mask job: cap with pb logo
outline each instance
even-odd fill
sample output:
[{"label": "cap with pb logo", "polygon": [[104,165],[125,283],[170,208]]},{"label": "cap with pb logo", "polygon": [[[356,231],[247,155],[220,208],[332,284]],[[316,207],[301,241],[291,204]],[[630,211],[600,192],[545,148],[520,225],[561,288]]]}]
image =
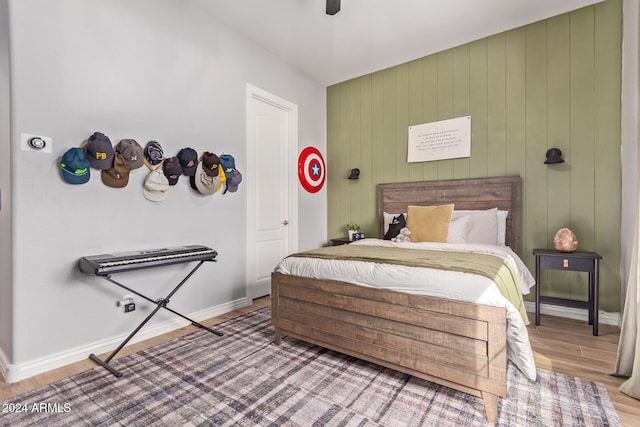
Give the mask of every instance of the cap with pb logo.
[{"label": "cap with pb logo", "polygon": [[113,166],[114,154],[114,150],[111,141],[107,136],[100,132],[94,132],[89,138],[86,147],[86,157],[92,167],[98,169],[109,169]]},{"label": "cap with pb logo", "polygon": [[218,156],[215,154],[205,151],[202,155],[202,170],[208,175],[214,177],[219,175],[220,160]]}]

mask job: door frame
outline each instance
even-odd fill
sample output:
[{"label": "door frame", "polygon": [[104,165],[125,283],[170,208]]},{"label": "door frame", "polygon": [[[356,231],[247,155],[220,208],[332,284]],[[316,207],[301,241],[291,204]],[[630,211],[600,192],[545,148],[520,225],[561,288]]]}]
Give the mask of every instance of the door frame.
[{"label": "door frame", "polygon": [[288,127],[286,131],[289,136],[289,146],[286,152],[286,158],[283,163],[288,166],[289,171],[287,188],[283,189],[288,193],[288,218],[282,218],[289,221],[288,243],[289,253],[298,252],[298,194],[296,161],[298,153],[298,109],[297,105],[252,85],[247,82],[246,87],[246,135],[247,169],[246,180],[247,202],[247,210],[246,275],[246,294],[250,303],[253,299],[253,286],[255,282],[256,260],[255,244],[256,234],[255,226],[256,222],[257,177],[255,171],[257,171],[257,163],[255,146],[256,142],[251,133],[252,117],[253,112],[252,103],[257,101],[268,104],[285,112],[288,119]]}]

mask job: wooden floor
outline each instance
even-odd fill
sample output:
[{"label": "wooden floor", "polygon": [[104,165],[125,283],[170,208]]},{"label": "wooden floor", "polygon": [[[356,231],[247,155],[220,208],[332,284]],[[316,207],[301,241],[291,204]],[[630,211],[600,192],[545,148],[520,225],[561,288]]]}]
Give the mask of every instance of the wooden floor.
[{"label": "wooden floor", "polygon": [[640,401],[632,398],[620,392],[618,388],[625,379],[610,375],[615,371],[615,367],[620,329],[616,326],[599,324],[598,337],[592,335],[592,327],[585,321],[580,321],[557,317],[541,315],[540,325],[536,328],[533,313],[529,313],[530,324],[528,328],[529,337],[531,342],[537,367],[544,369],[584,378],[604,384],[624,426],[640,426]]},{"label": "wooden floor", "polygon": [[[603,383],[607,388],[612,401],[624,426],[640,426],[640,402],[618,391],[618,387],[625,380],[611,375],[614,371],[619,337],[619,327],[599,324],[599,337],[593,337],[591,327],[585,322],[542,315],[539,328],[534,327],[533,317],[530,313],[531,324],[528,329],[536,361],[538,367]],[[94,362],[87,359],[13,384],[0,383],[0,402],[47,384],[70,376],[96,366]],[[189,326],[164,335],[125,347],[117,356],[120,357],[197,330],[194,326]],[[203,322],[206,326],[211,326],[246,312],[269,305],[271,300],[267,297],[253,301],[253,305]]]}]

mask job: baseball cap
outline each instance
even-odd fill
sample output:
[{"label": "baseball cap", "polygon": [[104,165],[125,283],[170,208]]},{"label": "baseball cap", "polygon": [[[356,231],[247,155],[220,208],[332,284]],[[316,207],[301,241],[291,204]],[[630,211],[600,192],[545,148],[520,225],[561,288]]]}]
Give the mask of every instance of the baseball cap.
[{"label": "baseball cap", "polygon": [[115,147],[115,152],[122,154],[128,165],[131,171],[144,165],[144,153],[142,147],[135,140],[131,139],[122,139]]},{"label": "baseball cap", "polygon": [[89,138],[86,147],[86,156],[91,166],[97,169],[108,169],[113,166],[114,156],[114,152],[112,144],[109,138],[101,132],[94,132]]},{"label": "baseball cap", "polygon": [[182,174],[183,170],[177,157],[172,157],[165,160],[163,166],[163,170],[164,174],[168,181],[169,185],[175,185]]},{"label": "baseball cap", "polygon": [[130,167],[122,154],[116,152],[114,161],[114,165],[112,168],[102,171],[101,177],[104,184],[110,187],[117,188],[123,188],[128,184],[130,171]]},{"label": "baseball cap", "polygon": [[233,156],[228,154],[224,154],[220,156],[220,163],[225,174],[227,178],[228,179],[233,177],[236,169],[235,168],[235,160]]},{"label": "baseball cap", "polygon": [[90,164],[87,159],[85,150],[81,147],[76,147],[68,150],[62,156],[60,164],[63,179],[68,183],[73,184],[83,184],[89,181],[90,177]]},{"label": "baseball cap", "polygon": [[144,197],[151,201],[162,201],[168,196],[169,183],[167,179],[162,172],[158,171],[151,171],[145,179],[144,184]]},{"label": "baseball cap", "polygon": [[163,161],[164,157],[163,150],[161,146],[158,142],[154,141],[149,141],[146,145],[144,149],[144,155],[151,165],[157,165]]},{"label": "baseball cap", "polygon": [[197,166],[201,166],[203,171],[208,175],[213,177],[218,176],[219,172],[220,159],[217,155],[206,151],[202,155],[202,161],[201,159],[202,167],[200,164]]},{"label": "baseball cap", "polygon": [[198,163],[194,176],[190,177],[191,186],[202,194],[205,195],[210,195],[215,193],[219,189],[220,183],[220,176],[211,176],[208,174],[203,161]]},{"label": "baseball cap", "polygon": [[236,169],[234,174],[232,178],[227,177],[226,186],[226,190],[230,192],[236,192],[240,183],[242,182],[242,177],[241,173],[237,170]]},{"label": "baseball cap", "polygon": [[198,155],[196,151],[189,147],[181,149],[177,155],[178,158],[183,170],[183,174],[189,176],[194,176],[195,172],[198,161]]}]

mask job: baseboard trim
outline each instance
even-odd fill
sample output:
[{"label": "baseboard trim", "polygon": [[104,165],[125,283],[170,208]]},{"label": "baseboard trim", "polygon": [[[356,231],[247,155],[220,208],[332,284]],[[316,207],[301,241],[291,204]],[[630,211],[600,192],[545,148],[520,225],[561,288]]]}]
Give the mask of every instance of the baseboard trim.
[{"label": "baseboard trim", "polygon": [[[588,310],[583,309],[547,304],[540,304],[540,313],[543,314],[578,320],[588,321]],[[599,311],[598,317],[599,323],[618,326],[620,325],[620,313],[614,312],[607,312],[600,310]],[[530,313],[535,313],[535,302],[531,302],[525,301],[525,310]]]},{"label": "baseboard trim", "polygon": [[[10,364],[4,354],[0,349],[0,371],[6,383],[14,383],[39,374],[88,358],[91,353],[99,354],[112,351],[128,336],[130,331],[121,335],[98,341],[82,346],[56,353],[40,358],[20,363]],[[129,344],[135,343],[164,334],[188,325],[190,322],[181,318],[175,317],[161,323],[145,326],[132,338]],[[251,305],[251,301],[245,297],[237,300],[188,314],[187,316],[196,321],[202,321]]]}]

